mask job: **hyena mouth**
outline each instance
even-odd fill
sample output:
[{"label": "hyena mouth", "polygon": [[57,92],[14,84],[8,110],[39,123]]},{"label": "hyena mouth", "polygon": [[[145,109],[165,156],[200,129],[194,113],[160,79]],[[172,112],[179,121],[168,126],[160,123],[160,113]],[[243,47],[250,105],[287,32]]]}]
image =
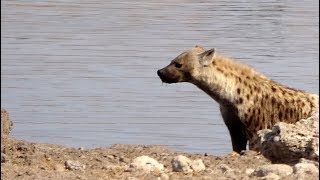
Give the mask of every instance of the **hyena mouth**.
[{"label": "hyena mouth", "polygon": [[158,70],[157,73],[163,83],[169,83],[167,84],[176,83],[178,82],[178,78],[173,77],[169,77],[164,73],[160,70]]}]

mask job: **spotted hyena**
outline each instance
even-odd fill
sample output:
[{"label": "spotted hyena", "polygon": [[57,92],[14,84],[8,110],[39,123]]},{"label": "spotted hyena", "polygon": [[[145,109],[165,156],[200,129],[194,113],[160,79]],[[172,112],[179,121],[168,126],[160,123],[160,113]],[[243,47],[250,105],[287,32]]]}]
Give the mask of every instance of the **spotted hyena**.
[{"label": "spotted hyena", "polygon": [[266,128],[270,128],[277,122],[281,121],[290,123],[294,123],[303,118],[307,118],[314,112],[318,111],[319,99],[318,95],[314,94],[310,94],[300,90],[293,89],[278,83],[268,78],[251,67],[240,63],[230,58],[224,56],[216,52],[214,48],[206,51],[200,45],[195,47],[179,55],[167,66],[156,72],[163,82],[168,83],[189,82],[197,86],[219,103],[222,116],[231,136],[233,151],[238,152],[245,150],[249,140],[249,149],[258,150],[255,141],[257,137],[257,131]]}]

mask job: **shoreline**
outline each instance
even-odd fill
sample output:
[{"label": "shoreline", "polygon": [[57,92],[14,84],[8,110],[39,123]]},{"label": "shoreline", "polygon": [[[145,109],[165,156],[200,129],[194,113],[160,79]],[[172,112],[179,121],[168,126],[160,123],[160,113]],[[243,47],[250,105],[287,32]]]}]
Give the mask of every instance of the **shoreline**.
[{"label": "shoreline", "polygon": [[[252,151],[248,151],[239,156],[218,156],[205,154],[189,153],[173,151],[162,145],[134,145],[116,144],[109,147],[102,147],[89,149],[68,147],[62,145],[30,142],[13,138],[9,134],[13,126],[6,111],[7,110],[1,109],[1,176],[5,179],[128,179],[132,180],[141,179],[157,179],[161,180],[172,179],[272,179],[296,179],[303,175],[292,172],[294,171],[294,164],[279,164],[285,168],[293,169],[291,173],[285,176],[280,173],[275,172],[261,175],[259,169],[266,166],[275,166],[272,162],[260,154]],[[186,162],[192,165],[179,169],[173,163],[178,156],[186,158]],[[320,173],[304,173],[303,176],[308,179],[318,179]],[[134,164],[139,157],[147,158],[147,162],[142,166]],[[191,164],[196,162],[199,166],[197,168]],[[147,169],[154,164],[151,169]]]}]

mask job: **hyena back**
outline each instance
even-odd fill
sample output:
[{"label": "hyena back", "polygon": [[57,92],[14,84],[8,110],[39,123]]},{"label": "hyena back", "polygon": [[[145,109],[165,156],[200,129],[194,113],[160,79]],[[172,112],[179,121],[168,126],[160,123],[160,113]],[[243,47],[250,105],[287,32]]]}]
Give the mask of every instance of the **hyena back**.
[{"label": "hyena back", "polygon": [[294,123],[301,119],[308,118],[313,113],[318,111],[319,103],[319,99],[318,95],[308,93],[282,85],[268,78],[250,67],[218,53],[213,49],[205,51],[203,47],[195,46],[195,47],[179,55],[167,66],[157,71],[158,75],[163,82],[168,83],[188,82],[194,84],[214,99],[220,106],[220,110],[224,121],[230,133],[233,151],[239,152],[246,149],[247,142],[249,141],[249,149],[259,151],[256,143],[257,131],[267,128],[271,128],[276,122],[283,122]]}]

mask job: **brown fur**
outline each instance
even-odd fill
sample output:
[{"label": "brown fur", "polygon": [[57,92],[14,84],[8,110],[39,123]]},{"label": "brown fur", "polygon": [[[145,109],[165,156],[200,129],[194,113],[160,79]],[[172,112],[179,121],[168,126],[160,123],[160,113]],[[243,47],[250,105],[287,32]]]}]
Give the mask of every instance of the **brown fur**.
[{"label": "brown fur", "polygon": [[303,91],[290,88],[280,84],[268,78],[251,67],[238,62],[215,52],[215,49],[206,51],[201,47],[197,46],[183,53],[175,58],[169,65],[162,69],[158,70],[158,74],[162,81],[167,83],[188,82],[192,83],[200,88],[220,104],[220,110],[223,118],[229,130],[234,151],[239,152],[246,149],[247,140],[249,140],[249,148],[257,150],[255,142],[259,130],[272,127],[277,122],[283,122],[294,123],[301,119],[309,117],[313,112],[318,111],[319,101],[318,95],[307,93]]}]

